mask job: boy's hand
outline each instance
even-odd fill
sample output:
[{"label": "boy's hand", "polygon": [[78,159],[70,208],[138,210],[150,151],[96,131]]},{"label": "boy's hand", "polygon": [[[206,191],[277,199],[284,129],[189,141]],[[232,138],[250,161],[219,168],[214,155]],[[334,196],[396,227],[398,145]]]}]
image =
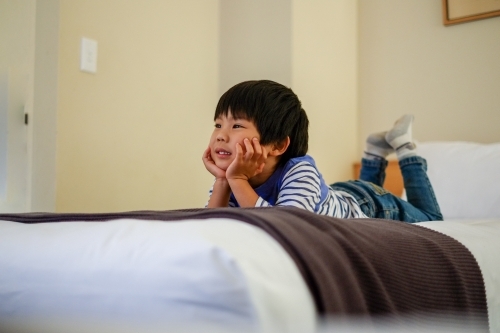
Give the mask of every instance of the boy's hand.
[{"label": "boy's hand", "polygon": [[211,156],[211,150],[209,146],[204,152],[202,158],[204,164],[207,170],[214,176],[219,179],[226,178],[226,171],[223,170],[218,167],[215,163]]},{"label": "boy's hand", "polygon": [[243,143],[245,147],[245,152],[239,143],[236,144],[236,157],[227,169],[225,174],[227,179],[239,179],[248,180],[263,171],[267,157],[267,152],[264,147],[261,146],[257,138],[253,138],[250,142],[249,138],[245,138]]}]

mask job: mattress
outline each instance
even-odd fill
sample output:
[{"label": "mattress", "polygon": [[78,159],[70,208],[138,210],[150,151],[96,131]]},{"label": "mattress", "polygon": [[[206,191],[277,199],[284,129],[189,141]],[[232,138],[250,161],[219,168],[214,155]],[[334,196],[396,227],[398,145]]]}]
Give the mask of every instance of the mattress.
[{"label": "mattress", "polygon": [[[230,218],[193,219],[167,223],[148,219],[120,218],[105,222],[80,221],[76,219],[66,222],[29,224],[0,221],[0,327],[2,332],[135,332],[139,331],[214,332],[297,332],[346,331],[364,331],[363,322],[355,318],[331,318],[327,321],[320,321],[313,297],[301,271],[283,245],[259,227]],[[500,220],[445,221],[426,222],[410,227],[432,229],[460,241],[470,251],[478,263],[484,280],[491,332],[500,333],[500,269],[496,258],[500,236]],[[379,331],[388,331],[387,323],[381,322]],[[366,330],[373,332],[373,324]]]}]

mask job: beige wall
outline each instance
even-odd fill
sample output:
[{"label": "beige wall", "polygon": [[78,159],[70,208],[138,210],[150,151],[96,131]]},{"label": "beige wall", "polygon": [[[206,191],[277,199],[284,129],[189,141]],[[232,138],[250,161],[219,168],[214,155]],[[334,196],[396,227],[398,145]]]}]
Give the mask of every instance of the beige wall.
[{"label": "beige wall", "polygon": [[234,85],[243,81],[265,79],[273,80],[289,87],[291,83],[291,43],[292,39],[291,14],[292,0],[287,0],[220,0],[219,61],[218,67],[219,73],[219,93],[221,94]]},{"label": "beige wall", "polygon": [[283,0],[270,2],[266,0],[226,0],[221,1],[220,62],[219,68],[221,92],[238,82],[251,79],[271,79],[291,87],[298,95],[310,119],[310,153],[316,160],[320,170],[328,182],[350,178],[352,161],[356,158],[357,134],[357,11],[356,2],[351,0],[317,0],[313,2],[299,0],[295,1]]},{"label": "beige wall", "polygon": [[[212,179],[203,167],[200,157],[212,128],[212,116],[221,88],[221,55],[227,42],[221,42],[221,0],[197,1],[158,0],[136,1],[108,0],[53,0],[36,3],[37,30],[32,40],[36,55],[33,74],[35,106],[33,118],[38,127],[32,134],[34,152],[31,157],[31,210],[51,210],[55,200],[56,210],[93,212],[144,209],[171,209],[203,206]],[[299,96],[310,118],[310,151],[328,182],[350,178],[351,164],[359,158],[367,133],[386,129],[400,114],[408,112],[416,114],[415,135],[418,140],[472,140],[482,142],[499,141],[500,69],[500,17],[448,27],[442,26],[440,1],[431,0],[363,0],[311,1],[289,0],[288,14],[280,16],[280,27],[291,26],[279,34],[289,39],[289,45],[281,48],[289,65],[278,67],[284,81],[291,80],[290,85]],[[83,35],[99,42],[97,74],[79,72],[79,43]],[[51,144],[57,119],[57,167],[49,160],[54,158],[56,147]],[[57,116],[53,115],[54,90],[42,85],[58,86]],[[259,70],[272,72],[274,61],[261,60]],[[59,57],[46,55],[57,43],[53,37],[58,34]],[[52,73],[54,61],[58,61],[58,83]],[[55,23],[59,4],[59,33]],[[37,31],[45,19],[44,32]],[[57,198],[53,199],[55,182],[57,186]]]},{"label": "beige wall", "polygon": [[59,0],[45,0],[36,2],[34,72],[33,101],[33,111],[30,115],[31,139],[32,148],[31,159],[31,170],[29,174],[29,185],[28,206],[30,211],[54,211],[56,206],[56,157],[57,135],[57,93],[58,58],[59,28]]},{"label": "beige wall", "polygon": [[445,27],[441,18],[441,1],[431,0],[359,0],[359,7],[359,143],[359,155],[365,138],[369,133],[387,129],[400,114],[411,113],[415,115],[414,136],[419,141],[442,140],[467,140],[487,143],[500,141],[500,60],[500,17]]},{"label": "beige wall", "polygon": [[[98,0],[60,0],[59,91],[57,149],[57,212],[75,211],[96,212],[147,209],[169,209],[202,206],[207,198],[207,192],[212,180],[205,171],[200,157],[207,144],[212,127],[212,114],[217,98],[218,1],[180,1],[150,0],[146,1]],[[79,45],[82,36],[98,40],[97,74],[79,72]]]},{"label": "beige wall", "polygon": [[325,0],[307,1],[297,0],[293,1],[292,14],[292,85],[302,102],[304,108],[308,114],[310,122],[309,134],[310,138],[309,152],[315,159],[320,171],[328,183],[352,178],[352,164],[357,158],[356,152],[357,142],[357,41],[357,2],[350,0],[335,1]]},{"label": "beige wall", "polygon": [[[224,10],[219,11],[222,1],[176,1],[155,0],[141,1],[101,0],[87,1],[61,0],[60,16],[59,93],[57,151],[57,211],[117,211],[141,209],[171,209],[200,207],[205,204],[212,178],[202,165],[201,156],[212,129],[212,117],[220,92],[222,73],[227,80],[235,80],[235,76],[218,68],[223,53],[232,46],[219,28]],[[263,57],[249,55],[238,63],[231,59],[233,67],[252,65],[259,69],[259,77],[246,77],[257,73],[243,70],[236,74],[238,80],[264,78],[292,80],[291,86],[299,95],[311,119],[310,150],[328,181],[350,177],[350,169],[356,146],[356,4],[350,0],[334,1],[323,0],[312,2],[288,1],[286,15],[279,15],[281,31],[276,34],[287,39],[287,45],[281,45],[279,56]],[[82,36],[98,40],[97,74],[82,73],[78,68],[79,43]],[[252,31],[259,45],[266,42],[266,30]],[[284,62],[276,66],[281,57]],[[252,4],[241,2],[244,7]],[[258,9],[254,14],[258,21]]]}]

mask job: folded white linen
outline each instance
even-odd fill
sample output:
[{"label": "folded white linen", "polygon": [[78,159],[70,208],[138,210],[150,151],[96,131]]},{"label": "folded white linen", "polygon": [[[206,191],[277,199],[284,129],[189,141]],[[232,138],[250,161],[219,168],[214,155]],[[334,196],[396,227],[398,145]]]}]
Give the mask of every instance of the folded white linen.
[{"label": "folded white linen", "polygon": [[261,229],[235,220],[225,219],[193,220],[178,222],[164,222],[124,219],[105,222],[67,222],[28,224],[0,221],[0,319],[31,321],[43,332],[43,325],[57,332],[57,322],[61,323],[61,333],[68,325],[75,324],[94,331],[117,324],[122,328],[127,325],[166,329],[171,328],[196,331],[201,327],[232,330],[236,327],[241,331],[278,332],[310,332],[315,330],[316,318],[313,300],[294,262],[277,242]]}]

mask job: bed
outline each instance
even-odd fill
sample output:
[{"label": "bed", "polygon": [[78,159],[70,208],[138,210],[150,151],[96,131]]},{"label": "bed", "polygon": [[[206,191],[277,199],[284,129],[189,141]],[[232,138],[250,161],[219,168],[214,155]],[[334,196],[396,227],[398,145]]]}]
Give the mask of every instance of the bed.
[{"label": "bed", "polygon": [[438,142],[419,145],[421,153],[429,161],[429,173],[446,221],[421,223],[413,225],[392,221],[367,219],[351,220],[334,219],[291,208],[229,209],[200,209],[169,211],[146,211],[100,214],[63,214],[37,213],[0,215],[0,332],[267,332],[394,331],[404,330],[466,332],[500,332],[500,265],[497,257],[500,235],[500,192],[494,186],[499,183],[500,146],[458,142],[448,143]]}]

